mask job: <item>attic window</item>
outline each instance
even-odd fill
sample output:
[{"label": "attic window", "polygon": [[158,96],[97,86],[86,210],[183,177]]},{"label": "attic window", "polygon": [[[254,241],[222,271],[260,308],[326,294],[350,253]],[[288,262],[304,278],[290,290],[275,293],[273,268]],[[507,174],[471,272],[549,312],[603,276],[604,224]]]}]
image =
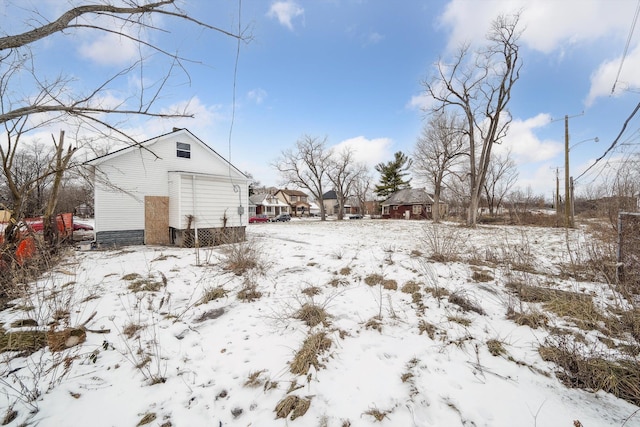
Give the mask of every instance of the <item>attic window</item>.
[{"label": "attic window", "polygon": [[184,158],[189,158],[191,157],[190,144],[186,143],[177,142],[177,157]]}]

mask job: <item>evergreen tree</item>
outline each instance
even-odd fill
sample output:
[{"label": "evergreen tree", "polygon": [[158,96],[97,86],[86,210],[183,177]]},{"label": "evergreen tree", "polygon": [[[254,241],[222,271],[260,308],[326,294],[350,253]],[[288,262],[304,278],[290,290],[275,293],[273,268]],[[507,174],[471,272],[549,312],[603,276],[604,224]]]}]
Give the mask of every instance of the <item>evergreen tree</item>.
[{"label": "evergreen tree", "polygon": [[374,167],[381,174],[380,183],[375,188],[374,192],[381,198],[384,199],[393,193],[401,189],[410,188],[410,184],[411,178],[405,179],[412,164],[412,160],[400,151],[399,151],[394,154],[394,160],[384,163],[380,163]]}]

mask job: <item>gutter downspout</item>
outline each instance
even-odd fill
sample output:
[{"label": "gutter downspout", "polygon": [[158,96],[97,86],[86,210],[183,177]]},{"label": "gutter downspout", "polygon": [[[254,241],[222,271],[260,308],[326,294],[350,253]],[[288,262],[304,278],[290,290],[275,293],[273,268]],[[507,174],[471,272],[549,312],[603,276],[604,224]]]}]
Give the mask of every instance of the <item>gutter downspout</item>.
[{"label": "gutter downspout", "polygon": [[198,242],[199,240],[198,235],[198,231],[196,213],[196,196],[195,183],[196,177],[195,175],[191,175],[192,179],[192,210],[193,214],[194,232],[194,243],[195,247],[198,247]]}]

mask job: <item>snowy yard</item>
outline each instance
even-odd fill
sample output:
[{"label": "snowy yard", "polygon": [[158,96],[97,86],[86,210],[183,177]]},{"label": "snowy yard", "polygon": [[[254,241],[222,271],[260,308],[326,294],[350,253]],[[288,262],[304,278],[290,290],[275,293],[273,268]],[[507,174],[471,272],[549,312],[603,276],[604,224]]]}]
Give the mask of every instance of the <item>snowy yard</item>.
[{"label": "snowy yard", "polygon": [[[372,426],[639,426],[638,407],[603,391],[595,393],[565,387],[556,375],[559,367],[543,359],[538,351],[553,330],[573,331],[589,347],[612,351],[598,339],[597,332],[577,327],[572,320],[547,314],[546,326],[518,324],[508,312],[536,312],[541,304],[521,301],[508,283],[524,283],[593,297],[594,306],[604,309],[614,299],[607,284],[573,280],[562,272],[577,259],[587,239],[583,231],[539,228],[480,226],[476,229],[411,221],[355,220],[319,222],[294,220],[288,223],[250,224],[246,243],[199,250],[157,247],[128,247],[117,250],[76,252],[0,314],[0,326],[6,331],[25,330],[25,318],[37,321],[36,329],[82,329],[78,344],[66,341],[69,348],[52,353],[47,346],[24,358],[13,352],[3,352],[0,387],[0,419],[11,420],[5,425],[72,426]],[[430,259],[434,248],[440,248],[441,263]]]}]

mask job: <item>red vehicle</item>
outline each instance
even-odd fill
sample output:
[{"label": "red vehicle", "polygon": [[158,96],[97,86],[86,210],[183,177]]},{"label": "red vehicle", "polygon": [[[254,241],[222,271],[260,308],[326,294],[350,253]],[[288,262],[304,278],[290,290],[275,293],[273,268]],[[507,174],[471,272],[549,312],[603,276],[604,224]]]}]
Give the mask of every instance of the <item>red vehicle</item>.
[{"label": "red vehicle", "polygon": [[269,217],[268,219],[267,215],[261,214],[257,215],[256,215],[249,218],[249,223],[264,223],[269,222]]}]

